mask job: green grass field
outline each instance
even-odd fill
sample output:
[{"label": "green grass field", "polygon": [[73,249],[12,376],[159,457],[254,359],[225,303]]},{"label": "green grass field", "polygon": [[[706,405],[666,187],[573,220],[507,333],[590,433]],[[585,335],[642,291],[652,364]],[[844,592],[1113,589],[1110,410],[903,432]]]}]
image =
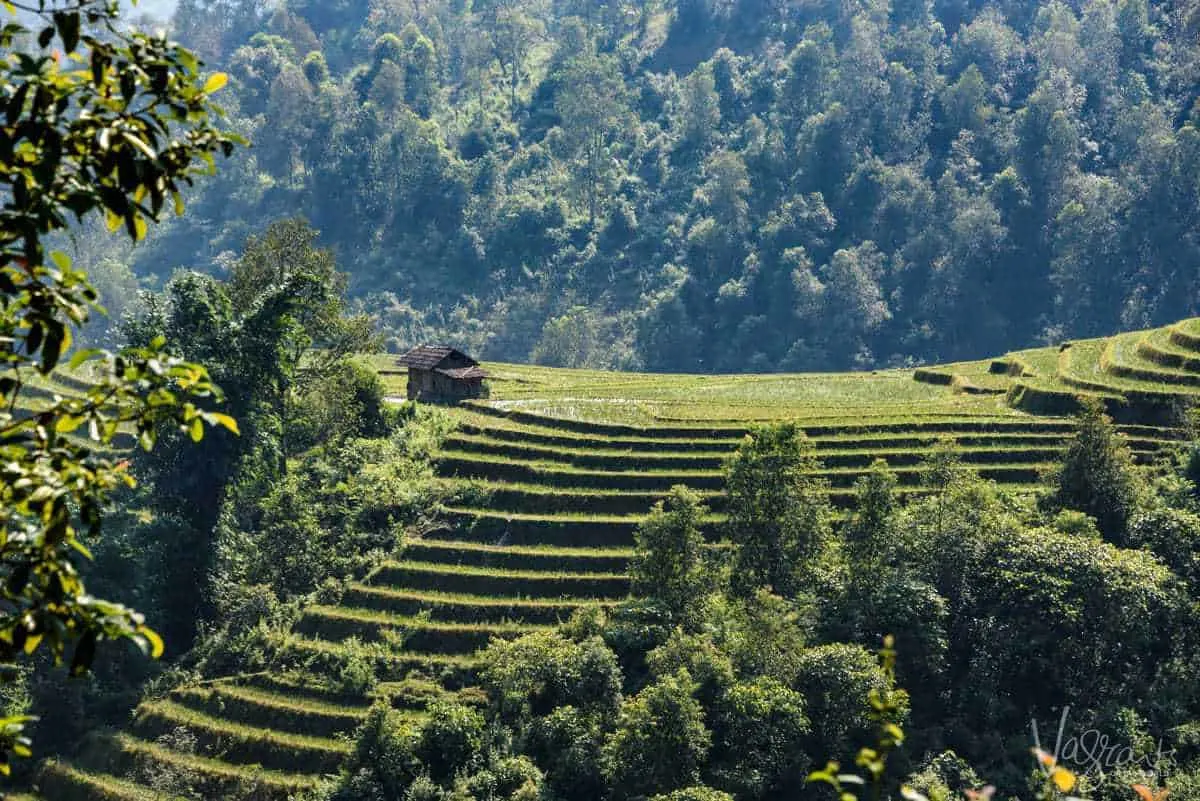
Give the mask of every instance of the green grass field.
[{"label": "green grass field", "polygon": [[[445,442],[436,466],[451,495],[437,527],[345,591],[336,603],[306,608],[294,631],[277,643],[277,667],[266,673],[177,688],[168,698],[142,704],[129,731],[112,737],[74,765],[54,763],[44,768],[40,796],[78,800],[165,801],[173,796],[139,784],[138,777],[164,771],[182,774],[207,797],[285,801],[339,768],[372,701],[383,698],[418,722],[429,700],[471,691],[477,650],[495,638],[509,638],[555,625],[579,609],[605,607],[626,597],[634,531],[656,501],[676,482],[700,491],[711,508],[703,526],[717,548],[722,517],[724,464],[755,424],[794,420],[812,439],[832,503],[845,514],[853,499],[853,483],[879,458],[896,470],[904,498],[923,494],[927,458],[949,446],[966,466],[1018,493],[1036,491],[1041,474],[1061,456],[1075,428],[1070,415],[1083,395],[1104,401],[1142,464],[1152,463],[1185,438],[1176,407],[1200,394],[1200,320],[1175,326],[917,370],[843,374],[743,376],[641,375],[489,363],[491,397],[452,409],[457,428]],[[334,691],[332,678],[347,658],[366,660],[382,683],[364,695]],[[390,395],[403,395],[406,379],[390,356],[373,357]]]}]

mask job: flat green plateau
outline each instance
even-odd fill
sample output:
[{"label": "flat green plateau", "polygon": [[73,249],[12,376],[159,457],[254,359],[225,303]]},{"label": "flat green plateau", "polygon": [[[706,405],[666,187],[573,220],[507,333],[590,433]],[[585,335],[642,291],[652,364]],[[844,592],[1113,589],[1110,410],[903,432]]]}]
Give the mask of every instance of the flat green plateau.
[{"label": "flat green plateau", "polygon": [[[898,493],[907,499],[927,492],[927,460],[944,448],[952,449],[966,467],[1016,493],[1037,492],[1043,474],[1060,459],[1076,429],[1071,415],[1084,395],[1106,404],[1140,464],[1155,464],[1187,438],[1178,409],[1200,395],[1200,320],[1164,328],[1017,352],[990,359],[916,369],[836,374],[714,376],[629,374],[488,363],[490,398],[446,408],[454,425],[435,459],[445,497],[436,526],[348,588],[338,601],[308,606],[293,630],[275,643],[276,663],[265,673],[178,687],[168,697],[143,703],[127,729],[96,740],[76,761],[44,765],[38,797],[80,801],[173,801],[161,777],[180,773],[202,797],[286,801],[339,770],[372,703],[383,699],[417,726],[435,698],[476,698],[477,652],[491,641],[546,630],[580,610],[602,609],[628,597],[627,569],[638,524],[674,483],[700,491],[710,510],[701,522],[713,548],[721,548],[725,464],[755,424],[793,420],[811,439],[837,515],[851,513],[855,483],[878,458],[887,462],[899,479]],[[369,694],[334,691],[338,660],[351,656],[372,665],[381,683]],[[371,356],[393,401],[402,401],[407,378],[393,356]]]},{"label": "flat green plateau", "polygon": [[[491,402],[504,408],[564,418],[631,425],[729,423],[797,418],[844,418],[868,412],[872,417],[900,418],[917,414],[969,415],[1008,412],[996,399],[949,392],[944,388],[913,381],[913,371],[881,371],[872,373],[717,376],[658,374],[631,374],[490,363],[483,365],[490,377]],[[400,396],[405,392],[406,378],[391,356],[374,357],[390,394]]]}]

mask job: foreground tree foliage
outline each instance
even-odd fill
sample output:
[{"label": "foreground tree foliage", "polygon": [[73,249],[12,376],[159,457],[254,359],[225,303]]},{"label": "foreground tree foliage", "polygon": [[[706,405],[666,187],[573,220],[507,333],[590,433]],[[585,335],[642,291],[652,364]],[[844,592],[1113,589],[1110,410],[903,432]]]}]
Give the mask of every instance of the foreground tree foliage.
[{"label": "foreground tree foliage", "polygon": [[638,551],[629,568],[632,593],[645,597],[653,596],[661,602],[671,621],[694,631],[705,616],[706,597],[711,591],[711,573],[706,568],[704,556],[704,537],[699,526],[707,511],[697,493],[683,486],[674,487],[668,498],[656,505],[638,528],[635,539]]},{"label": "foreground tree foliage", "polygon": [[[45,380],[71,352],[73,331],[101,308],[85,273],[53,246],[67,228],[96,215],[137,242],[170,202],[181,214],[183,189],[213,165],[214,154],[230,155],[237,140],[216,126],[220,112],[209,97],[226,83],[223,73],[203,79],[196,56],[168,39],[125,30],[120,24],[117,3],[106,0],[64,0],[22,8],[36,24],[32,31],[13,17],[18,4],[5,3],[0,31],[0,196],[0,344],[0,448],[4,484],[0,496],[0,568],[4,601],[0,625],[0,661],[11,670],[17,661],[48,653],[54,663],[69,660],[72,674],[87,673],[101,641],[127,639],[157,658],[164,644],[134,610],[90,595],[79,569],[100,533],[107,505],[115,489],[134,484],[126,462],[108,455],[116,437],[129,432],[148,451],[160,436],[174,431],[199,442],[209,425],[238,432],[233,418],[210,408],[221,395],[204,368],[176,357],[157,338],[117,355],[91,350],[71,354],[70,365],[95,381],[74,393],[48,389]],[[19,736],[26,719],[0,720],[0,769],[7,773],[9,754],[29,755],[28,743]]]}]

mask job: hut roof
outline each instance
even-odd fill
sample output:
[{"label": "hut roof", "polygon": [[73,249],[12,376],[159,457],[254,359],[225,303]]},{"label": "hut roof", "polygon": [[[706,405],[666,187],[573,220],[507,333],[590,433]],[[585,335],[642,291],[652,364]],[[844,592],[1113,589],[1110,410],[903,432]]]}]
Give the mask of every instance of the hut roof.
[{"label": "hut roof", "polygon": [[423,345],[413,348],[398,358],[398,363],[412,369],[433,371],[457,380],[483,379],[488,376],[479,366],[479,362],[461,351],[448,346],[431,346]]},{"label": "hut roof", "polygon": [[445,375],[453,379],[462,380],[479,379],[483,379],[488,377],[487,373],[478,366],[454,369],[436,369],[435,372]]}]

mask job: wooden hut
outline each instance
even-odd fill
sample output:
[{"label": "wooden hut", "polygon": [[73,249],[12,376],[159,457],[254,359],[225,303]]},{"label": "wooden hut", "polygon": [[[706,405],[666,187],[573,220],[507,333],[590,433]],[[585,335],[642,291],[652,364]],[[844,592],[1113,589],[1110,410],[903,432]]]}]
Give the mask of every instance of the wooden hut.
[{"label": "wooden hut", "polygon": [[484,380],[488,375],[479,367],[479,362],[458,350],[447,346],[417,346],[398,358],[399,364],[408,368],[407,396],[409,400],[433,402],[452,402],[465,399],[484,397],[485,393]]}]

